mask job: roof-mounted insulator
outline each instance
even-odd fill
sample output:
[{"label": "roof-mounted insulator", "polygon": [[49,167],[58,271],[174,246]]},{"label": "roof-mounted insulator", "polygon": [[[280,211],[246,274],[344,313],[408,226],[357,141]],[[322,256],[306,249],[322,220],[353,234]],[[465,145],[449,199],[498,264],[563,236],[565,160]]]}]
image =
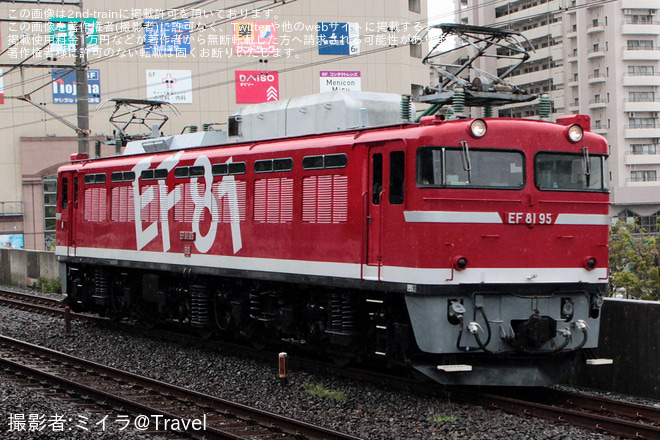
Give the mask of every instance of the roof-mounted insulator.
[{"label": "roof-mounted insulator", "polygon": [[465,117],[464,111],[465,109],[465,90],[461,87],[456,87],[454,90],[453,102],[452,102],[454,113],[456,118],[460,118]]},{"label": "roof-mounted insulator", "polygon": [[404,121],[410,121],[411,119],[411,96],[409,95],[403,94],[405,95],[401,95],[401,100],[400,111],[401,119]]}]

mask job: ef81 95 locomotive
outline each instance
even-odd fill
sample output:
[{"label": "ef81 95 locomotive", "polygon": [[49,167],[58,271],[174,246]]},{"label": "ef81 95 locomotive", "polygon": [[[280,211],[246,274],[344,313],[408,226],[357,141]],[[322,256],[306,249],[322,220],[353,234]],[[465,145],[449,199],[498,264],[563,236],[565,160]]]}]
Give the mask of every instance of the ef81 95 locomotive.
[{"label": "ef81 95 locomotive", "polygon": [[591,131],[588,116],[576,115],[559,118],[557,122],[503,118],[453,119],[425,115],[417,122],[400,122],[398,96],[338,92],[247,107],[230,118],[228,133],[208,132],[138,141],[129,144],[124,155],[92,160],[74,154],[72,163],[59,169],[57,248],[64,288],[72,307],[120,317],[129,316],[148,322],[167,321],[232,339],[326,356],[341,361],[355,360],[386,365],[407,365],[438,382],[449,384],[538,386],[556,382],[571,374],[582,350],[597,347],[600,310],[608,276],[608,236],[607,143]]}]

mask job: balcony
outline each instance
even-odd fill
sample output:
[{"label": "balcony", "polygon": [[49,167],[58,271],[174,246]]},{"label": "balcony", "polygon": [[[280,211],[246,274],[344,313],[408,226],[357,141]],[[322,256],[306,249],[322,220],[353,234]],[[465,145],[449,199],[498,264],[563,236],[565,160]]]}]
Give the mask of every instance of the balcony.
[{"label": "balcony", "polygon": [[652,187],[659,186],[660,182],[657,178],[654,180],[644,180],[630,179],[631,178],[627,179],[627,186],[632,187]]},{"label": "balcony", "polygon": [[603,73],[596,73],[588,76],[588,83],[591,84],[603,83],[606,82],[607,76]]},{"label": "balcony", "polygon": [[594,99],[589,102],[589,109],[594,109],[603,108],[607,107],[608,103],[607,101],[600,98],[596,98],[598,99]]},{"label": "balcony", "polygon": [[649,138],[653,138],[660,137],[660,127],[656,124],[643,124],[639,125],[626,125],[624,128],[624,137],[630,139]]},{"label": "balcony", "polygon": [[654,112],[660,114],[660,99],[653,100],[624,100],[624,112]]},{"label": "balcony", "polygon": [[605,57],[606,53],[605,54],[605,49],[600,47],[598,47],[588,51],[587,58],[590,59]]},{"label": "balcony", "polygon": [[604,125],[598,124],[594,124],[591,129],[592,132],[605,136],[607,134],[608,130],[606,126]]},{"label": "balcony", "polygon": [[660,60],[660,50],[656,49],[629,49],[625,48],[623,52],[623,61],[649,61]]},{"label": "balcony", "polygon": [[604,32],[605,28],[605,24],[602,22],[597,21],[587,26],[587,34],[593,34],[597,33]]},{"label": "balcony", "polygon": [[629,23],[625,22],[622,24],[621,31],[622,35],[660,35],[660,22],[655,21],[648,23]]},{"label": "balcony", "polygon": [[658,9],[658,5],[657,0],[620,0],[620,9]]},{"label": "balcony", "polygon": [[660,154],[637,154],[627,153],[625,157],[625,165],[660,165]]},{"label": "balcony", "polygon": [[660,86],[660,73],[656,73],[648,75],[634,74],[628,74],[624,75],[623,80],[623,86]]}]

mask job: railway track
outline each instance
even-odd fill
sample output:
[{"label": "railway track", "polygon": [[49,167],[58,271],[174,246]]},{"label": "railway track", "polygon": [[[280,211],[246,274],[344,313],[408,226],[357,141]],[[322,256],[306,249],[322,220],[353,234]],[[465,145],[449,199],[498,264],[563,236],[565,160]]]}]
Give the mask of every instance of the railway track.
[{"label": "railway track", "polygon": [[[640,405],[578,393],[551,389],[535,389],[530,394],[517,390],[504,395],[500,392],[467,392],[455,389],[450,391],[451,399],[496,409],[518,415],[543,418],[566,423],[629,438],[644,438],[649,439],[660,438],[660,408]],[[447,389],[380,374],[359,369],[339,368],[302,359],[291,359],[291,366],[298,368],[307,369],[383,384],[400,389],[417,390],[422,393],[447,394]],[[13,301],[12,307],[27,308],[40,313],[64,314],[63,306],[59,301],[45,299],[27,294],[10,293],[11,298],[0,298],[0,302]],[[189,343],[191,336],[166,331],[167,337],[157,330],[153,332],[157,338]],[[198,344],[209,345],[211,349],[217,349],[216,345],[217,341],[197,341]],[[256,356],[267,359],[268,354],[261,352]],[[240,351],[238,347],[232,346],[233,352]],[[87,315],[77,315],[73,316],[85,319]],[[250,356],[256,355],[249,349],[245,349],[251,352]]]},{"label": "railway track", "polygon": [[573,425],[628,438],[639,439],[660,439],[660,407],[643,405],[570,391],[544,388],[543,389],[517,390],[506,392],[499,391],[479,393],[466,392],[462,390],[454,396],[471,403],[478,403],[484,406],[502,410],[509,413],[522,416],[536,417],[568,423]]},{"label": "railway track", "polygon": [[159,431],[181,433],[193,438],[206,439],[263,439],[358,440],[356,437],[245,406],[134,374],[115,369],[11,338],[0,336],[0,365],[20,375],[67,390],[85,401],[91,400],[123,410],[133,416],[125,421],[142,431],[150,427]]},{"label": "railway track", "polygon": [[3,305],[28,311],[32,311],[53,316],[64,316],[65,312],[65,307],[63,303],[57,299],[49,298],[32,294],[13,291],[2,288],[0,291],[0,305]]}]

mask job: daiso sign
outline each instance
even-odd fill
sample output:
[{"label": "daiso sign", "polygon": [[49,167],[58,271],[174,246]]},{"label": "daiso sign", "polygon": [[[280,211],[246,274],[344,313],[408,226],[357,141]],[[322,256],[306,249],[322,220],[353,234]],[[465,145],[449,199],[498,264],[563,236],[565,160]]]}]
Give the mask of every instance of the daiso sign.
[{"label": "daiso sign", "polygon": [[235,71],[236,95],[236,103],[259,103],[279,100],[279,80],[277,71]]}]

